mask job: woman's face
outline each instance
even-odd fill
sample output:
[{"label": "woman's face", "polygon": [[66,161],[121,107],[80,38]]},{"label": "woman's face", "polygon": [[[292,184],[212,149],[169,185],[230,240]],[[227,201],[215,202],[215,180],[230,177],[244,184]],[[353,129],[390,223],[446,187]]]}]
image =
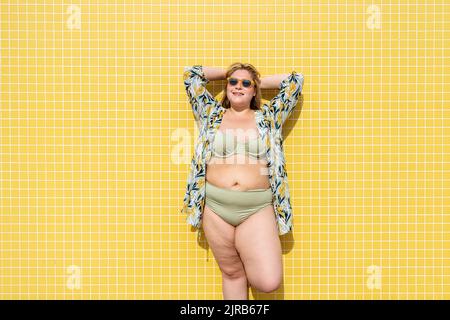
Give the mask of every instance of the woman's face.
[{"label": "woman's face", "polygon": [[[229,100],[231,105],[235,107],[249,107],[252,99],[256,94],[255,87],[253,83],[250,87],[244,87],[242,81],[240,81],[235,85],[227,84],[227,96]],[[244,69],[239,69],[241,70],[237,70],[230,75],[230,78],[236,78],[240,80],[253,80],[250,72]]]}]

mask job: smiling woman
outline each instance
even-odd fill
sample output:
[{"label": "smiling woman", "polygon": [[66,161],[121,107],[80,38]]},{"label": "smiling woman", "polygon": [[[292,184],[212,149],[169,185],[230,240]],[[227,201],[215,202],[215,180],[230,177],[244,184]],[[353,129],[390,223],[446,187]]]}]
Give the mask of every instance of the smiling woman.
[{"label": "smiling woman", "polygon": [[260,74],[253,65],[246,63],[233,63],[225,73],[225,79],[227,80],[224,86],[224,92],[226,93],[222,98],[221,104],[225,109],[229,109],[233,105],[232,111],[242,112],[241,115],[247,114],[248,116],[250,110],[259,110],[261,106]]},{"label": "smiling woman", "polygon": [[[303,75],[293,71],[282,79],[278,76],[264,78],[265,88],[277,87],[281,90],[270,102],[262,104],[260,74],[252,64],[234,63],[226,71],[197,65],[185,68],[184,83],[194,114],[200,128],[200,135],[195,148],[182,211],[188,215],[187,221],[199,229],[203,228],[206,238],[222,272],[223,299],[248,299],[248,284],[263,292],[272,292],[280,286],[282,279],[282,268],[281,245],[279,236],[292,230],[292,214],[282,142],[282,125],[294,108],[302,90]],[[211,79],[226,80],[220,104],[206,89],[206,85]],[[227,163],[217,163],[210,160],[217,157],[227,159]],[[252,163],[246,163],[246,159],[258,159]]]}]

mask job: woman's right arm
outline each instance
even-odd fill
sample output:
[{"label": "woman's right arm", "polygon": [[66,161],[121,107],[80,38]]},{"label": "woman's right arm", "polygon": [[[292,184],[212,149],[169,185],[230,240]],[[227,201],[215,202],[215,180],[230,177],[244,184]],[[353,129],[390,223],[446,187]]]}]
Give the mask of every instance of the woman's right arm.
[{"label": "woman's right arm", "polygon": [[204,67],[201,65],[196,65],[192,66],[184,67],[184,73],[183,77],[184,81],[184,85],[194,114],[195,119],[199,127],[204,124],[210,112],[215,108],[218,103],[206,89],[206,85],[209,81],[220,77],[221,73],[219,68],[212,68]]},{"label": "woman's right arm", "polygon": [[218,80],[223,80],[225,79],[226,71],[221,68],[203,66],[203,71],[205,75],[206,78],[211,81]]}]

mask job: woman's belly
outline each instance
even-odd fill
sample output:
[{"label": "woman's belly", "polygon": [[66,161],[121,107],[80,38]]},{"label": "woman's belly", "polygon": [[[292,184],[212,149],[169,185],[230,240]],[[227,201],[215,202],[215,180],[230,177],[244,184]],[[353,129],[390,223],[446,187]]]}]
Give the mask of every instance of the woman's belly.
[{"label": "woman's belly", "polygon": [[206,167],[206,181],[219,187],[229,189],[243,191],[255,189],[266,189],[270,187],[267,162],[263,160],[255,160],[244,155],[240,154],[236,154],[227,158],[222,158],[212,157]]}]

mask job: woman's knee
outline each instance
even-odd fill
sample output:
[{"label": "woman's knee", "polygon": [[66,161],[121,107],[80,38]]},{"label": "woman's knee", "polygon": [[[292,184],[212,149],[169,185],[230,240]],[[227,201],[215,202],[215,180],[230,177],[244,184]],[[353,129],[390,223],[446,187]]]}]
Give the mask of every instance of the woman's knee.
[{"label": "woman's knee", "polygon": [[281,286],[282,282],[282,277],[281,275],[277,275],[273,274],[275,275],[263,276],[259,277],[256,281],[253,281],[256,283],[251,283],[254,288],[261,292],[268,293],[275,291]]},{"label": "woman's knee", "polygon": [[246,275],[244,267],[242,263],[238,257],[239,261],[232,263],[228,263],[221,265],[219,264],[220,269],[224,278],[231,279],[235,279],[246,278]]}]

